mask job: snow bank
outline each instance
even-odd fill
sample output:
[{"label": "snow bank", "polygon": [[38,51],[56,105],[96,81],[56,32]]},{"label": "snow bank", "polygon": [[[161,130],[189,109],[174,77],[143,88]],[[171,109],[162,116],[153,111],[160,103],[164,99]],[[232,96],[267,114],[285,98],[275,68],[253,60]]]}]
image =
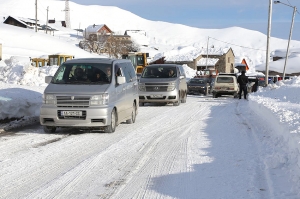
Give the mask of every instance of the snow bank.
[{"label": "snow bank", "polygon": [[20,85],[35,86],[44,86],[48,85],[44,83],[45,77],[46,76],[50,75],[54,75],[58,67],[59,66],[54,66],[36,67],[32,66],[29,60],[29,58],[19,57],[14,56],[9,59],[5,60],[6,66],[4,66],[0,67],[0,81],[7,83]]},{"label": "snow bank", "polygon": [[253,110],[257,115],[257,119],[264,122],[267,129],[261,129],[262,133],[264,131],[269,132],[269,139],[263,144],[269,145],[271,156],[264,161],[266,166],[274,170],[286,170],[290,173],[294,186],[290,189],[295,189],[300,186],[300,180],[298,176],[300,172],[300,98],[299,92],[300,86],[300,77],[296,77],[290,80],[280,81],[274,86],[269,85],[267,88],[260,88],[257,93],[254,93],[249,96],[249,109]]}]

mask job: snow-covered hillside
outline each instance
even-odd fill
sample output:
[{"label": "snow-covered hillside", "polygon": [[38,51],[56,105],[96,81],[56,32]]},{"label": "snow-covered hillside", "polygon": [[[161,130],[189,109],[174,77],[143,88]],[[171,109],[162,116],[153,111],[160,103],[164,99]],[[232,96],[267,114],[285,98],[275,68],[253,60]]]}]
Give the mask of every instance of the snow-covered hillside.
[{"label": "snow-covered hillside", "polygon": [[[174,24],[158,21],[152,21],[144,19],[125,10],[120,9],[116,7],[104,6],[85,6],[70,2],[70,6],[71,12],[70,16],[71,20],[71,27],[74,29],[82,28],[83,29],[92,24],[105,24],[117,34],[123,34],[127,30],[142,30],[146,31],[150,46],[146,49],[153,58],[158,53],[166,57],[166,59],[172,59],[175,57],[184,57],[184,59],[192,59],[200,53],[205,53],[209,40],[209,52],[212,53],[221,49],[232,48],[236,58],[236,62],[240,62],[245,57],[251,71],[255,71],[255,66],[265,62],[266,50],[266,35],[259,32],[237,27],[233,27],[224,29],[201,29],[178,24]],[[62,51],[72,53],[77,57],[95,56],[78,49],[78,45],[80,38],[74,30],[63,28],[59,31],[55,32],[55,36],[46,35],[42,32],[36,33],[32,30],[26,30],[8,25],[0,24],[0,41],[3,45],[3,51],[4,57],[8,58],[12,55],[20,55],[37,57],[45,54],[61,52]],[[31,18],[35,17],[35,0],[0,0],[0,17],[6,17],[10,15]],[[42,23],[46,21],[46,10],[49,5],[49,19],[64,20],[64,14],[63,10],[65,5],[65,1],[46,0],[38,1],[38,20]],[[272,52],[278,49],[285,49],[287,45],[287,40],[272,38],[270,46]],[[13,48],[14,43],[18,43],[19,47],[26,49],[31,45],[33,50],[27,50],[22,52]],[[290,49],[300,48],[300,41],[291,41]],[[287,73],[291,72],[288,65],[295,65],[299,60],[288,62]],[[57,42],[62,43],[58,49]],[[270,69],[274,66],[270,62]],[[39,49],[38,51],[33,49]]]}]

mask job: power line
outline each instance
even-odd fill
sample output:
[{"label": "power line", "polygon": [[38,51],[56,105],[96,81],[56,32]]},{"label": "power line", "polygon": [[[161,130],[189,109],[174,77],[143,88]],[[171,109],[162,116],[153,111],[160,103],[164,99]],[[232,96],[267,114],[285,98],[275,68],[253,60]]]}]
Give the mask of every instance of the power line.
[{"label": "power line", "polygon": [[208,37],[214,39],[214,40],[222,42],[228,44],[243,48],[251,49],[254,50],[265,51],[267,50],[253,48],[239,45],[230,43],[228,42],[223,41],[210,37]]},{"label": "power line", "polygon": [[[289,5],[292,7],[295,7],[293,6],[292,6],[290,2],[288,1],[290,0],[287,0]],[[295,11],[299,14],[300,14],[298,11],[298,10]]]}]

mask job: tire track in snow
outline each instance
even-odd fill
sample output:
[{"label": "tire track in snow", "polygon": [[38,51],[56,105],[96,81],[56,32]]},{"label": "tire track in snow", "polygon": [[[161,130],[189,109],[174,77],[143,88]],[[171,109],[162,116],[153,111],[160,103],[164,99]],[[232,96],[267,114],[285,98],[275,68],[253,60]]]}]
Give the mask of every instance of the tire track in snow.
[{"label": "tire track in snow", "polygon": [[[253,113],[250,106],[248,104],[250,103],[243,101],[239,101],[236,105],[236,113],[241,119],[242,117],[243,124],[246,125],[251,134],[251,136],[254,140],[254,143],[259,152],[258,154],[259,164],[257,169],[258,175],[257,173],[256,178],[261,178],[260,172],[261,174],[263,171],[263,175],[266,180],[267,181],[259,181],[261,182],[265,182],[265,184],[260,184],[261,187],[257,187],[256,183],[255,179],[251,179],[253,180],[253,186],[258,188],[256,189],[258,190],[262,190],[266,192],[263,194],[266,199],[270,198],[274,198],[274,191],[272,187],[271,182],[270,174],[263,163],[264,163],[264,158],[261,156],[262,148],[260,141],[257,135],[259,131],[258,127],[253,125],[253,124],[257,124],[258,126],[258,121],[253,121],[251,117],[247,116],[253,114]],[[245,116],[244,117],[244,113],[247,112],[247,115]],[[251,110],[246,110],[249,109]]]}]

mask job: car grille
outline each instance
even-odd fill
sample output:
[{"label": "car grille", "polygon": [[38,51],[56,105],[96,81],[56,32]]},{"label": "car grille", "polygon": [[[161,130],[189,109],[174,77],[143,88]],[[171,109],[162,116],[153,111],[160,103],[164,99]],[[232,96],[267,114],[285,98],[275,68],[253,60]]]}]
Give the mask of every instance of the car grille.
[{"label": "car grille", "polygon": [[76,108],[85,108],[89,107],[90,101],[90,96],[56,96],[57,106],[58,107]]},{"label": "car grille", "polygon": [[146,91],[151,92],[163,92],[168,91],[169,84],[167,83],[145,83]]}]

